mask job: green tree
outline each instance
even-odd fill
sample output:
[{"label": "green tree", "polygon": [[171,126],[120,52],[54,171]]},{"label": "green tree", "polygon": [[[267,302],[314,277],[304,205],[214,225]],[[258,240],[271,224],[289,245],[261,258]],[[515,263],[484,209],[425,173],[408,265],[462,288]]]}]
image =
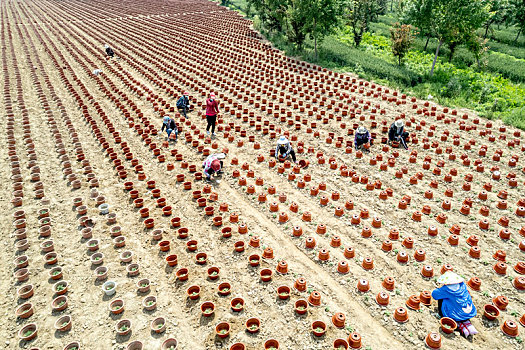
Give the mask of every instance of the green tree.
[{"label": "green tree", "polygon": [[411,25],[396,23],[392,26],[391,31],[392,51],[393,55],[398,58],[398,65],[401,65],[403,59],[406,54],[409,50],[414,38]]},{"label": "green tree", "polygon": [[488,13],[488,17],[483,26],[485,29],[484,38],[487,38],[489,32],[493,24],[498,24],[503,22],[508,12],[509,2],[508,0],[486,0]]},{"label": "green tree", "polygon": [[424,48],[426,52],[429,41],[432,36],[432,26],[431,22],[432,12],[434,8],[434,0],[411,0],[407,4],[403,13],[402,14],[402,18],[403,22],[408,23],[412,25],[417,29],[420,36],[426,38],[426,42]]},{"label": "green tree", "polygon": [[264,27],[270,31],[281,32],[286,25],[286,14],[289,4],[289,0],[248,0],[248,5],[250,9],[253,9],[260,19]]},{"label": "green tree", "polygon": [[378,11],[379,5],[377,0],[349,0],[347,4],[347,20],[348,24],[351,28],[353,33],[353,38],[355,46],[358,47],[362,40],[364,33],[369,31],[369,24],[376,15]]},{"label": "green tree", "polygon": [[314,42],[314,49],[316,61],[318,56],[318,43],[322,41],[326,36],[334,33],[341,23],[340,19],[344,8],[342,0],[302,0],[302,9],[306,16],[306,20],[304,30]]},{"label": "green tree", "polygon": [[468,49],[473,55],[476,60],[477,65],[480,70],[481,66],[487,64],[486,60],[481,61],[483,57],[488,50],[487,44],[488,40],[480,37],[474,32],[470,34],[469,38],[466,43]]},{"label": "green tree", "polygon": [[510,0],[509,9],[509,16],[508,20],[510,24],[514,25],[518,28],[518,32],[516,37],[514,41],[516,42],[523,31],[525,31],[525,0]]},{"label": "green tree", "polygon": [[306,6],[302,3],[306,2],[303,0],[290,0],[289,5],[286,11],[285,21],[286,23],[286,36],[289,42],[293,43],[297,46],[298,50],[302,50],[305,39],[307,34],[305,29],[306,23],[308,19],[308,14],[306,10]]},{"label": "green tree", "polygon": [[438,44],[430,73],[431,77],[434,72],[435,64],[441,48],[444,43],[448,45],[452,51],[457,45],[465,43],[471,38],[472,33],[481,27],[487,16],[487,11],[485,6],[481,0],[433,0],[433,6],[431,20],[432,35],[438,40]]}]

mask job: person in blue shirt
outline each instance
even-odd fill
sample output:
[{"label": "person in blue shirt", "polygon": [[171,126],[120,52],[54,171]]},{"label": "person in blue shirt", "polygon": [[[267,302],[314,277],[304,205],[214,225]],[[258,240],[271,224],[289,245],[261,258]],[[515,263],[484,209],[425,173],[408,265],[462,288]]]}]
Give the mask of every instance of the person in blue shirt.
[{"label": "person in blue shirt", "polygon": [[363,150],[368,151],[370,146],[371,141],[371,137],[370,132],[363,126],[361,126],[357,129],[354,140],[354,144],[356,151],[359,150]]},{"label": "person in blue shirt", "polygon": [[451,271],[448,271],[438,278],[437,282],[445,285],[432,291],[432,297],[436,300],[438,300],[438,312],[441,317],[447,317],[453,319],[458,324],[458,328],[465,337],[479,333],[469,320],[477,315],[477,311],[464,281],[459,275]]}]

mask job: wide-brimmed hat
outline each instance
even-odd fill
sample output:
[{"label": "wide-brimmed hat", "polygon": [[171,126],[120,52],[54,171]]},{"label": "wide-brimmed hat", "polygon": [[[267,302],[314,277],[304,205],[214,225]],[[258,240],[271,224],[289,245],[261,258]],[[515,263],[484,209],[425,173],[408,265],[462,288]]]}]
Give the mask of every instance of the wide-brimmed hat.
[{"label": "wide-brimmed hat", "polygon": [[209,96],[211,98],[215,98],[215,94],[214,93],[210,93]]},{"label": "wide-brimmed hat", "polygon": [[362,134],[366,133],[367,130],[366,129],[364,126],[360,126],[357,130],[357,133]]},{"label": "wide-brimmed hat", "polygon": [[106,49],[110,47],[109,46],[108,44],[104,44],[104,46]]},{"label": "wide-brimmed hat", "polygon": [[463,278],[459,276],[459,275],[451,271],[446,271],[445,273],[440,276],[437,280],[438,283],[446,285],[457,284],[463,282],[464,282]]},{"label": "wide-brimmed hat", "polygon": [[215,171],[219,171],[221,168],[220,161],[218,159],[214,159],[216,160],[213,160],[211,164],[211,168]]},{"label": "wide-brimmed hat", "polygon": [[278,139],[277,144],[282,145],[287,144],[288,142],[287,138],[284,136],[280,136],[279,141]]},{"label": "wide-brimmed hat", "polygon": [[189,94],[189,92],[185,91],[183,94],[183,95],[188,96]]},{"label": "wide-brimmed hat", "polygon": [[404,124],[403,120],[399,119],[395,121],[395,125],[396,127],[400,127],[404,126]]}]

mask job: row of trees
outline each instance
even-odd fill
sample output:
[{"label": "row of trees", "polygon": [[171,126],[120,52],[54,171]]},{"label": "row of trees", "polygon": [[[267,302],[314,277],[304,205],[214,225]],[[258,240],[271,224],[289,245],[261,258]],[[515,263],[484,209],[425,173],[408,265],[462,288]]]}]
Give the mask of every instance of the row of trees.
[{"label": "row of trees", "polygon": [[[484,40],[494,25],[512,25],[518,28],[517,40],[521,33],[525,31],[525,0],[247,0],[250,10],[254,10],[267,30],[286,34],[286,39],[301,51],[307,38],[313,40],[316,59],[318,44],[325,36],[334,33],[341,25],[348,25],[353,35],[353,40],[356,47],[360,45],[364,35],[369,29],[369,25],[379,15],[389,11],[397,11],[402,23],[392,27],[392,49],[400,64],[413,39],[413,27],[419,35],[427,39],[425,49],[430,39],[435,38],[438,43],[430,73],[432,76],[439,53],[444,44],[449,48],[449,60],[453,57],[454,53],[458,46],[464,45],[472,51],[479,64],[479,60],[486,49]],[[484,28],[484,38],[480,38],[477,32],[480,28]]]}]

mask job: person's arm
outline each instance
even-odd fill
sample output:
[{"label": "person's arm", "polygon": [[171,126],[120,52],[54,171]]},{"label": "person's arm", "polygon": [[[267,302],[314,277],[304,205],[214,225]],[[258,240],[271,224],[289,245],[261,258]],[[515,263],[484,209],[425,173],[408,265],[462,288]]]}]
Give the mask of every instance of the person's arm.
[{"label": "person's arm", "polygon": [[291,153],[292,149],[292,147],[290,143],[288,143],[287,148],[287,150],[284,156],[286,157]]},{"label": "person's arm", "polygon": [[393,140],[394,138],[395,133],[394,129],[394,125],[392,124],[390,127],[388,134],[390,140]]},{"label": "person's arm", "polygon": [[372,138],[371,137],[371,133],[369,132],[367,132],[368,136],[368,142],[370,143]]},{"label": "person's arm", "polygon": [[449,294],[441,289],[443,288],[436,288],[438,289],[434,289],[431,294],[433,299],[438,300],[443,299],[447,297],[448,295]]},{"label": "person's arm", "polygon": [[214,107],[217,114],[219,114],[219,106],[217,100],[214,101],[215,106]]},{"label": "person's arm", "polygon": [[162,125],[161,132],[164,131],[164,130],[166,126],[166,125],[164,122]]}]

